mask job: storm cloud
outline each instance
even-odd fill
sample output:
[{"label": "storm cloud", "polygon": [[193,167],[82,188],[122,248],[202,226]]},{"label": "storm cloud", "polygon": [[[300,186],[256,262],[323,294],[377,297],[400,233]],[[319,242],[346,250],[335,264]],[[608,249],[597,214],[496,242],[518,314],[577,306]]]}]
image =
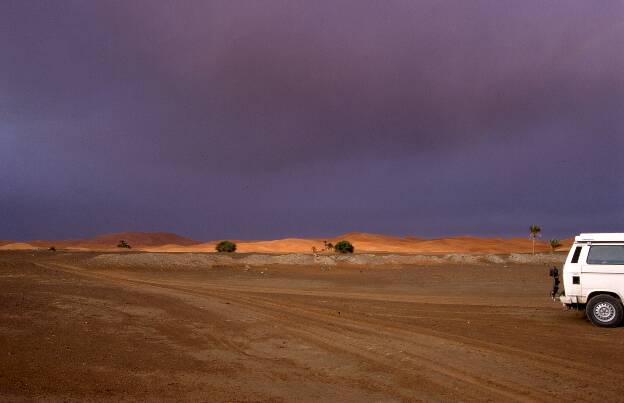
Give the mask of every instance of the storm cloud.
[{"label": "storm cloud", "polygon": [[76,237],[120,230],[168,230],[202,239],[330,235],[353,230],[431,236],[460,234],[526,235],[529,223],[541,224],[547,237],[565,237],[581,231],[624,231],[624,184],[621,161],[624,150],[624,8],[623,2],[495,1],[208,1],[6,1],[0,2],[0,238],[26,239]]}]

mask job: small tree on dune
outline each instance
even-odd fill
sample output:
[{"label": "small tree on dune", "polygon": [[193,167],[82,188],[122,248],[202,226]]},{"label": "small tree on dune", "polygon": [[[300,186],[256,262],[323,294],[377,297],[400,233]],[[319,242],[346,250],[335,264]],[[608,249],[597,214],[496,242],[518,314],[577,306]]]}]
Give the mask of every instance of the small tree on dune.
[{"label": "small tree on dune", "polygon": [[541,236],[541,229],[542,228],[537,225],[534,224],[530,226],[530,232],[529,237],[532,241],[532,250],[533,256],[535,253],[535,240],[539,237]]},{"label": "small tree on dune", "polygon": [[550,241],[549,239],[549,244],[553,253],[554,253],[557,248],[563,245],[561,243],[558,239],[551,239]]},{"label": "small tree on dune", "polygon": [[218,243],[215,248],[217,252],[222,252],[231,253],[236,251],[236,244],[233,242],[226,240],[225,240]]},{"label": "small tree on dune", "polygon": [[354,252],[354,248],[352,244],[348,241],[344,240],[340,240],[334,247],[334,250],[339,253],[352,253]]}]

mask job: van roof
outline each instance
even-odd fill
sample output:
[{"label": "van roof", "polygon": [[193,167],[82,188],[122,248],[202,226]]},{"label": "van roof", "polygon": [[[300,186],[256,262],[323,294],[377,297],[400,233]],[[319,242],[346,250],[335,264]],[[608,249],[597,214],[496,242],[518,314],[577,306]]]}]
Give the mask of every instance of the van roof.
[{"label": "van roof", "polygon": [[624,242],[624,233],[582,233],[575,237],[575,242]]}]

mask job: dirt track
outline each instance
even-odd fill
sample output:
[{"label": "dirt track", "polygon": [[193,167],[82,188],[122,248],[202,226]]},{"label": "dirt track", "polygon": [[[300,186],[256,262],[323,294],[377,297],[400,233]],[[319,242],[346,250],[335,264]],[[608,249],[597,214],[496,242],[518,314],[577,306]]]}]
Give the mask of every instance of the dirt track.
[{"label": "dirt track", "polygon": [[185,268],[173,270],[166,267],[106,267],[94,264],[90,253],[0,252],[0,395],[3,400],[77,400],[288,401],[553,401],[620,401],[624,390],[624,328],[601,329],[591,326],[580,313],[567,312],[547,298],[549,287],[546,266],[508,265],[392,266],[375,268],[294,266]]}]

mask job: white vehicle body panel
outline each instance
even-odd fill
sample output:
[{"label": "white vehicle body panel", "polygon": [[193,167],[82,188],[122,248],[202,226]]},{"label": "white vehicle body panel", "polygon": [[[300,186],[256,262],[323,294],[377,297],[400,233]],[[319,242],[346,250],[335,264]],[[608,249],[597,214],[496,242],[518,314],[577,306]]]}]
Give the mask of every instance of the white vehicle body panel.
[{"label": "white vehicle body panel", "polygon": [[583,243],[584,242],[609,242],[624,243],[624,233],[585,233],[579,235],[575,237],[575,242]]},{"label": "white vehicle body panel", "polygon": [[[565,294],[560,297],[561,302],[567,305],[585,304],[592,295],[603,293],[611,294],[624,300],[624,233],[611,233],[609,234],[582,234],[576,237],[563,268],[563,282]],[[592,248],[596,248],[592,253]]]}]

